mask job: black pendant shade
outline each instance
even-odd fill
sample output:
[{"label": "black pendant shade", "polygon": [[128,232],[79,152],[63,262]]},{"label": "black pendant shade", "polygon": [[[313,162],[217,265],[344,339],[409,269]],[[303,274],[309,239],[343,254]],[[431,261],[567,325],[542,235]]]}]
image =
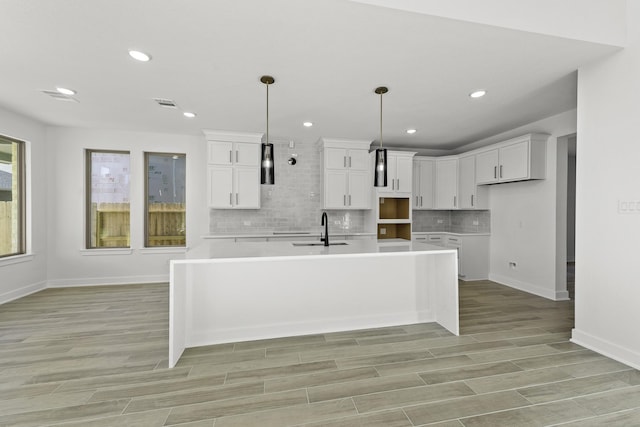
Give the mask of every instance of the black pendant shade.
[{"label": "black pendant shade", "polygon": [[269,85],[273,84],[276,80],[271,76],[264,75],[260,79],[261,82],[266,85],[266,141],[262,144],[261,165],[261,184],[270,185],[275,185],[274,155],[274,148],[273,144],[269,142]]},{"label": "black pendant shade", "polygon": [[375,187],[387,187],[387,150],[382,148],[376,149],[375,158],[374,184]]},{"label": "black pendant shade", "polygon": [[272,143],[262,143],[261,168],[261,184],[273,185],[275,184],[274,161],[274,147]]},{"label": "black pendant shade", "polygon": [[382,123],[382,95],[388,92],[388,87],[379,87],[374,90],[375,93],[380,95],[380,148],[376,149],[375,158],[374,181],[374,187],[387,187],[387,150],[383,148]]}]

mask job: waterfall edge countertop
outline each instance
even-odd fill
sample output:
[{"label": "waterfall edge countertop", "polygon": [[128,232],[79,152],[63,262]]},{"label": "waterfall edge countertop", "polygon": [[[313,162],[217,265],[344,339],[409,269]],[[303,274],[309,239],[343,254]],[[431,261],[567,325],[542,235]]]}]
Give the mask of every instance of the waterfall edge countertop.
[{"label": "waterfall edge countertop", "polygon": [[[280,257],[319,256],[337,256],[369,254],[406,253],[413,252],[450,252],[454,250],[424,243],[414,242],[400,239],[376,240],[355,240],[343,242],[333,242],[347,244],[333,244],[327,247],[323,246],[319,241],[310,239],[306,242],[284,242],[280,241],[266,242],[245,242],[205,241],[192,249],[188,250],[184,260],[210,259],[251,258]],[[314,244],[314,246],[303,246],[306,244]]]}]

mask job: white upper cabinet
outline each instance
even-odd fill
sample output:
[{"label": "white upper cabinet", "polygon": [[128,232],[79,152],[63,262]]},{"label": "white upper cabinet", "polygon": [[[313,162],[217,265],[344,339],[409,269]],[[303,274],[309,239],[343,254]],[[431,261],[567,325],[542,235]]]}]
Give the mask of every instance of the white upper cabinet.
[{"label": "white upper cabinet", "polygon": [[413,169],[412,208],[416,210],[421,210],[432,209],[434,206],[434,192],[435,170],[435,159],[431,158],[415,156],[413,162]]},{"label": "white upper cabinet", "polygon": [[260,154],[262,134],[227,132],[205,131],[208,146],[207,165],[207,172],[208,206],[217,209],[260,209]]},{"label": "white upper cabinet", "polygon": [[488,189],[485,187],[479,187],[476,183],[476,171],[477,159],[475,155],[460,155],[458,162],[458,207],[461,209],[488,209]]},{"label": "white upper cabinet", "polygon": [[[412,194],[413,174],[413,157],[417,153],[413,152],[393,151],[387,150],[387,186],[383,187],[376,187],[377,193],[392,193],[398,195],[405,195],[410,198]],[[372,161],[375,161],[375,151],[370,154]],[[371,168],[373,168],[373,163],[371,163]]]},{"label": "white upper cabinet", "polygon": [[436,159],[436,176],[435,199],[435,209],[458,209],[458,158],[445,157]]},{"label": "white upper cabinet", "polygon": [[458,193],[459,198],[458,203],[460,209],[474,209],[477,202],[476,192],[475,161],[475,156],[461,156],[458,161],[459,168],[458,173],[458,182],[459,186]]},{"label": "white upper cabinet", "polygon": [[371,209],[371,189],[373,185],[369,165],[369,151],[370,141],[334,139],[320,139],[322,149],[323,175],[323,209]]},{"label": "white upper cabinet", "polygon": [[492,149],[476,152],[476,183],[479,185],[538,179],[544,179],[546,174],[546,142],[549,135],[537,134],[530,134],[494,145]]}]

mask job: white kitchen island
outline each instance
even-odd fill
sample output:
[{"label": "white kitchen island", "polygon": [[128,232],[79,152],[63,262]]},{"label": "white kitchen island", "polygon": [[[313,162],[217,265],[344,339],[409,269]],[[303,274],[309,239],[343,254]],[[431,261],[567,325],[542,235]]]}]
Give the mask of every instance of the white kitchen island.
[{"label": "white kitchen island", "polygon": [[358,240],[330,246],[299,246],[302,242],[275,242],[237,243],[209,241],[187,252],[184,259],[172,260],[170,264],[170,282],[169,367],[174,367],[185,348],[231,342],[428,322],[437,322],[454,334],[459,334],[458,310],[457,254],[455,250],[414,242],[379,242],[374,240]]}]

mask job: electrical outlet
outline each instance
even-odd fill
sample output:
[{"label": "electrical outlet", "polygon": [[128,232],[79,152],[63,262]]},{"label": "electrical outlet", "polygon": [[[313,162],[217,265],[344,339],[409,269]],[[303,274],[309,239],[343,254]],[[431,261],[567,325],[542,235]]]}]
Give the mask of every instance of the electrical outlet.
[{"label": "electrical outlet", "polygon": [[386,228],[380,228],[380,234],[382,235],[386,235]]},{"label": "electrical outlet", "polygon": [[472,224],[476,226],[479,225],[479,221],[478,220],[474,220]]},{"label": "electrical outlet", "polygon": [[443,222],[443,220],[442,219],[438,219],[437,222],[437,224],[442,224]]},{"label": "electrical outlet", "polygon": [[251,224],[251,221],[243,221],[244,226],[251,226],[252,222]]}]

